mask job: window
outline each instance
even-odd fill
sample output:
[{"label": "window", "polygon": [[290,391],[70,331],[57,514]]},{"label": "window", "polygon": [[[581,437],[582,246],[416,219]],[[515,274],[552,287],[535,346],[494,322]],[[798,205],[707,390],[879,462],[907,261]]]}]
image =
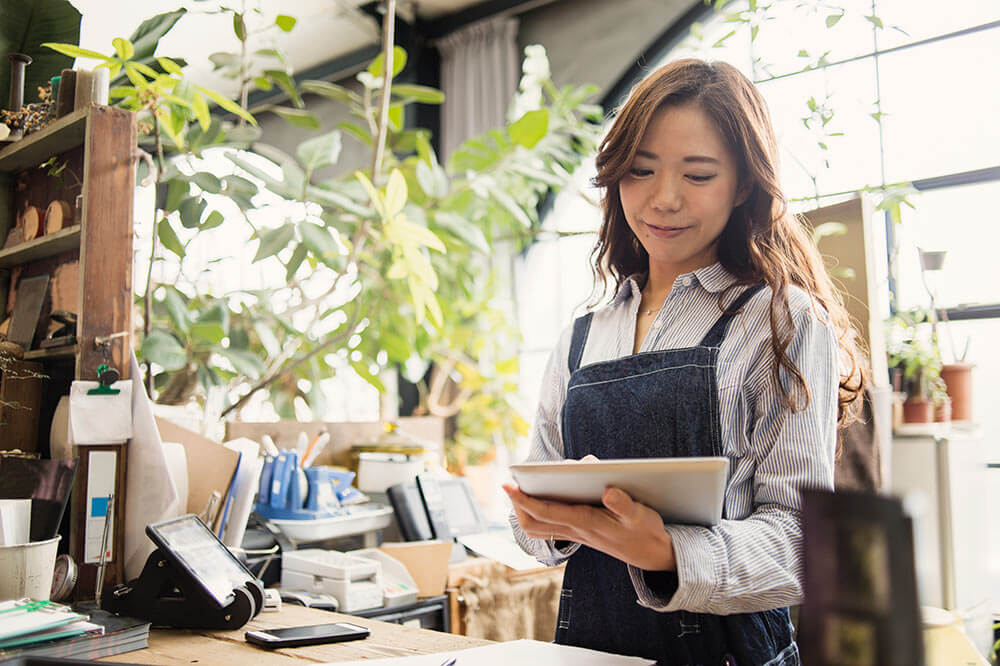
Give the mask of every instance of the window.
[{"label": "window", "polygon": [[[718,12],[711,10],[682,38],[648,59],[651,70],[660,63],[686,56],[728,61],[753,79],[768,101],[781,147],[782,184],[796,209],[808,209],[863,188],[913,181],[919,190],[895,231],[899,248],[897,298],[900,308],[930,304],[919,270],[916,248],[947,251],[945,269],[927,277],[937,304],[957,313],[962,305],[975,304],[988,318],[950,322],[943,346],[946,363],[969,347],[965,359],[976,364],[974,415],[1000,459],[1000,414],[987,403],[989,389],[1000,377],[1000,358],[992,350],[1000,320],[1000,289],[995,248],[1000,247],[1000,125],[995,121],[1000,104],[995,65],[1000,55],[1000,3],[971,0],[953,0],[946,11],[930,0],[843,0],[831,3],[803,3],[792,0],[775,0],[767,6],[733,1]],[[546,356],[590,292],[589,272],[583,285],[594,234],[539,242],[521,262],[520,311],[542,313],[547,325],[525,334],[524,384],[527,404],[538,387]],[[546,222],[547,229],[598,229],[600,213],[568,204],[580,195],[564,191]],[[542,271],[550,277],[545,282],[531,277]],[[592,199],[601,193],[584,190]]]}]

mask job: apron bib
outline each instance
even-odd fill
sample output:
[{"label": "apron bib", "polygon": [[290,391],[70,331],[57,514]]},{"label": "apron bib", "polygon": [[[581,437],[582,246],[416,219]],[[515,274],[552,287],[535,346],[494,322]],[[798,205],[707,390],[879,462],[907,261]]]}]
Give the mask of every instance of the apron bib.
[{"label": "apron bib", "polygon": [[[722,456],[716,369],[719,347],[735,314],[761,286],[746,288],[695,347],[642,353],[579,367],[593,314],[575,320],[569,356],[570,379],[562,416],[562,433],[566,458],[578,459],[590,453],[602,459],[660,457]],[[721,616],[683,612],[661,613],[639,605],[626,563],[582,545],[568,560],[559,607],[556,642],[626,655],[639,656],[670,665],[789,666],[800,664],[787,608],[744,614]],[[647,575],[648,579],[659,578],[665,585],[676,584],[675,572]]]}]

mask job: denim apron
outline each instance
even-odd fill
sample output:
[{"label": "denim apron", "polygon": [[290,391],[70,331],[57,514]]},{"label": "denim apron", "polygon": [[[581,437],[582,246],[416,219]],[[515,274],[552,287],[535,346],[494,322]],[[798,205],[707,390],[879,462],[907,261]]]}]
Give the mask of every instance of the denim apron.
[{"label": "denim apron", "polygon": [[[590,453],[602,459],[656,457],[722,456],[716,368],[719,347],[735,314],[761,286],[747,288],[727,309],[696,347],[640,353],[618,359],[579,367],[593,314],[575,320],[569,356],[570,379],[562,416],[562,433],[566,457],[578,459]],[[626,563],[583,545],[568,560],[559,607],[555,642],[657,660],[661,665],[790,666],[800,664],[787,608],[744,614],[719,616],[682,611],[663,613],[639,605]],[[671,571],[645,574],[657,587],[676,588],[676,574]]]}]

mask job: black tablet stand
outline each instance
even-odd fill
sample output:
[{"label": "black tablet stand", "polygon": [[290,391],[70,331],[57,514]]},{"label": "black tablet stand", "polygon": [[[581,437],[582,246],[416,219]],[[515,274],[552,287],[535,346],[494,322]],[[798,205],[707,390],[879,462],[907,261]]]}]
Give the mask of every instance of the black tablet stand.
[{"label": "black tablet stand", "polygon": [[126,584],[116,586],[102,597],[102,608],[110,612],[148,620],[157,627],[217,629],[238,629],[255,617],[263,608],[263,589],[258,581],[250,579],[232,590],[234,598],[220,609],[218,602],[195,581],[191,573],[173,565],[158,548],[150,554],[139,577]]}]

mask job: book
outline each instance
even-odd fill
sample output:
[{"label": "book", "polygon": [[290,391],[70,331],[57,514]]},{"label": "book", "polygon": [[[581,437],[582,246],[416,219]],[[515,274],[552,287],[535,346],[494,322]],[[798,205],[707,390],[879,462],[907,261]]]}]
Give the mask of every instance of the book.
[{"label": "book", "polygon": [[142,649],[148,647],[149,621],[115,615],[99,609],[77,607],[78,611],[90,614],[89,622],[102,628],[103,632],[84,633],[6,649],[0,649],[0,661],[19,656],[73,658],[93,660]]},{"label": "book", "polygon": [[74,622],[88,619],[85,614],[77,613],[66,606],[48,601],[33,601],[27,598],[0,602],[0,647],[11,639],[47,630]]},{"label": "book", "polygon": [[83,634],[104,634],[104,627],[85,621],[78,621],[63,625],[0,642],[0,650],[4,650],[31,644],[52,641],[56,639],[66,638]]}]

